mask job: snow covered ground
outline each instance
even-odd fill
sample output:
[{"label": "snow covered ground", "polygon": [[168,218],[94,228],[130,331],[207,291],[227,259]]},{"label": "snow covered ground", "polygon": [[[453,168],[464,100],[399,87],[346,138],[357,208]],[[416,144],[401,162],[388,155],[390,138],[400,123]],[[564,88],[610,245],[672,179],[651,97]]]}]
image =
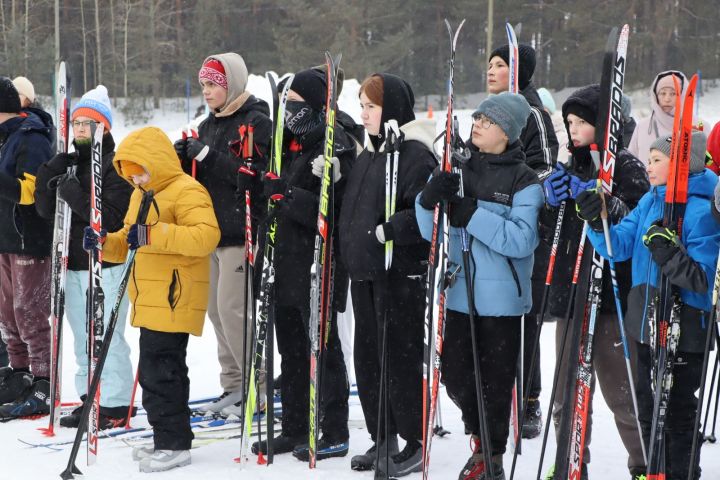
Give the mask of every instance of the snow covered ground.
[{"label": "snow covered ground", "polygon": [[[372,473],[352,472],[349,467],[350,456],[364,452],[370,445],[369,436],[364,428],[361,410],[356,400],[351,408],[351,449],[348,457],[321,461],[313,472],[289,455],[277,456],[274,465],[267,467],[250,463],[243,472],[232,460],[238,453],[239,443],[237,439],[216,442],[193,450],[193,465],[171,472],[154,474],[153,478],[186,480],[199,478],[312,479],[372,479]],[[66,466],[69,453],[67,445],[60,451],[30,447],[20,442],[41,443],[49,441],[35,429],[46,426],[48,420],[44,418],[36,421],[23,420],[0,424],[0,480],[55,479]],[[620,479],[627,478],[626,455],[610,413],[598,388],[594,404],[594,425],[590,478]],[[434,438],[431,465],[431,479],[455,479],[470,453],[468,437],[464,435],[459,411],[442,391],[442,416],[445,428],[452,432],[447,438]],[[208,321],[203,335],[199,338],[192,337],[188,349],[188,360],[191,382],[191,399],[220,394],[215,336]],[[141,479],[149,476],[139,473],[130,456],[130,448],[118,439],[101,439],[97,465],[85,467],[84,448],[79,457],[78,465],[88,479]],[[542,334],[542,409],[546,411],[554,366],[554,324],[547,324]],[[155,112],[150,124],[162,127],[172,139],[178,138],[187,118],[186,111],[176,111],[170,107],[180,102],[163,102],[165,108]],[[517,479],[535,479],[541,439],[523,442],[523,455],[519,457]],[[720,118],[720,89],[708,89],[701,101],[700,116],[707,121],[706,131]],[[720,445],[705,444],[702,451],[703,478],[720,478]],[[73,381],[74,368],[70,335],[65,336],[66,359],[63,371],[64,400],[75,400]],[[340,107],[358,120],[357,81],[347,80],[340,101]],[[113,132],[118,143],[129,132],[140,125],[125,125],[121,113],[116,113]],[[262,98],[268,98],[269,90],[262,77],[252,75],[248,88]],[[126,334],[132,347],[133,364],[137,363],[138,330],[128,327]],[[469,133],[471,110],[458,110],[463,138]],[[554,458],[554,435],[551,431],[544,471]],[[635,92],[636,111],[643,112],[642,98],[648,95],[643,92]],[[75,431],[61,429],[57,438],[72,439]],[[508,453],[504,459],[508,476],[512,455]],[[194,97],[191,107],[193,112],[200,100]],[[442,112],[435,112],[438,122],[443,123]],[[140,416],[134,423],[140,424],[145,420]],[[418,473],[407,478],[421,478]]]},{"label": "snow covered ground", "polygon": [[[249,478],[270,480],[283,478],[306,479],[372,479],[372,473],[351,472],[349,465],[350,456],[364,452],[370,445],[370,439],[363,425],[362,411],[356,401],[351,401],[351,448],[349,457],[320,461],[315,471],[308,470],[307,465],[298,461],[290,455],[277,456],[272,466],[261,466],[251,462],[243,472],[232,460],[238,456],[239,440],[233,439],[202,446],[192,451],[193,462],[191,466],[170,472],[153,474],[153,478],[186,480],[211,477],[215,479]],[[37,444],[48,441],[35,428],[47,426],[47,419],[33,421],[21,420],[0,425],[0,438],[2,465],[0,476],[3,480],[55,479],[66,466],[69,453],[68,445],[58,452],[44,448],[30,448],[17,439]],[[598,388],[594,402],[594,429],[591,450],[590,478],[619,479],[627,478],[626,455],[610,414]],[[464,435],[459,411],[442,391],[441,404],[444,427],[452,433],[445,438],[434,438],[431,462],[431,479],[455,479],[470,453],[468,437]],[[191,383],[191,398],[200,398],[218,394],[220,388],[217,376],[216,345],[212,327],[208,324],[202,338],[191,337],[188,353]],[[140,473],[130,457],[131,449],[118,439],[100,439],[98,463],[91,467],[85,466],[84,445],[77,464],[88,479],[118,480],[145,479],[149,475]],[[541,400],[543,411],[547,408],[554,364],[553,349],[555,324],[546,324],[542,336],[542,374],[543,390]],[[519,457],[516,478],[520,480],[535,479],[541,442],[539,438],[523,442],[523,454]],[[720,445],[705,444],[702,451],[703,478],[718,478],[720,470]],[[66,400],[74,400],[72,359],[66,358],[63,383]],[[550,432],[545,464],[545,470],[554,459],[554,433]],[[128,328],[127,333],[133,349],[133,364],[137,361],[137,329]],[[74,430],[61,429],[57,438],[74,439]],[[506,474],[508,474],[513,454],[507,453],[505,459]],[[65,337],[65,352],[72,351],[69,337]],[[137,417],[134,424],[143,424],[143,417]],[[421,474],[413,474],[407,478],[418,479]]]}]

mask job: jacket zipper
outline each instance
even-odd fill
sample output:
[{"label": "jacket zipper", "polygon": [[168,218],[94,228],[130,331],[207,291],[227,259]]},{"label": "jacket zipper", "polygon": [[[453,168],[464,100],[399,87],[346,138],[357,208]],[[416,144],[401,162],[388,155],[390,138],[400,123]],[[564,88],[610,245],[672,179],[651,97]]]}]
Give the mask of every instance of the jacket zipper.
[{"label": "jacket zipper", "polygon": [[517,272],[510,258],[506,257],[505,257],[510,269],[517,288],[518,296],[518,297],[522,297],[522,291]]}]

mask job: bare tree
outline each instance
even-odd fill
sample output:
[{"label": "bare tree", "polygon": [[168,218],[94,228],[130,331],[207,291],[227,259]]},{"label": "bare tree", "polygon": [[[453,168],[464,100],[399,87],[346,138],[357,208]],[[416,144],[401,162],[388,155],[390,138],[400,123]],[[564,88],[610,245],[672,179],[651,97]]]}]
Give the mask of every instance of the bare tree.
[{"label": "bare tree", "polygon": [[83,56],[82,60],[83,68],[83,92],[87,92],[87,51],[86,30],[83,0],[79,0],[80,2],[80,7],[81,19]]},{"label": "bare tree", "polygon": [[128,24],[130,16],[130,12],[132,7],[130,0],[125,0],[124,28],[124,43],[123,64],[124,68],[123,79],[123,94],[126,99],[128,98],[128,37],[129,33]]},{"label": "bare tree", "polygon": [[29,0],[26,0],[25,3],[24,26],[24,50],[23,63],[24,69],[23,71],[24,75],[28,75],[29,44],[30,43],[29,34]]},{"label": "bare tree", "polygon": [[99,5],[99,1],[95,0],[95,19],[96,41],[96,51],[97,73],[97,83],[102,84],[102,60],[101,37],[101,33],[99,12],[100,10]]}]

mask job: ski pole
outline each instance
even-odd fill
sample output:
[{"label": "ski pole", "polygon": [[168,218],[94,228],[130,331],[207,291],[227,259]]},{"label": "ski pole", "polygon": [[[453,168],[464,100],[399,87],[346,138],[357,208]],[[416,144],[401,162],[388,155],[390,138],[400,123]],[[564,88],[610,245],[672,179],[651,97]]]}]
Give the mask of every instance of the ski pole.
[{"label": "ski pole", "polygon": [[[710,411],[713,403],[711,398],[710,398],[707,405],[704,418],[702,436],[703,442],[710,440],[706,435],[706,431],[708,423]],[[716,391],[715,384],[716,378],[718,371],[720,356],[716,355],[712,374],[710,387],[709,390],[711,396],[712,392]],[[715,401],[715,410],[717,413],[717,398]],[[717,337],[717,330],[715,326],[712,327],[716,330],[716,339]]]},{"label": "ski pole", "polygon": [[547,444],[550,425],[555,425],[552,420],[552,416],[559,378],[560,370],[563,364],[567,340],[569,333],[572,313],[574,309],[574,306],[582,263],[587,232],[586,231],[587,225],[584,224],[581,234],[572,278],[571,289],[568,298],[568,302],[564,318],[565,320],[560,350],[556,363],[547,414],[537,473],[536,480],[541,480],[543,462]]},{"label": "ski pole", "polygon": [[[489,430],[482,377],[482,369],[480,363],[480,356],[477,341],[475,319],[474,287],[473,272],[470,267],[470,241],[467,229],[463,227],[460,230],[463,265],[468,308],[468,318],[470,326],[470,330],[474,371],[474,379],[479,420],[479,430],[483,459],[486,470],[490,473],[490,478],[494,478],[495,467],[492,461],[492,447]],[[464,191],[462,171],[459,167],[454,166],[454,172],[460,175],[460,189],[458,193],[460,197],[464,197]]]},{"label": "ski pole", "polygon": [[[524,388],[524,393],[521,406],[520,417],[524,420],[527,411],[530,389],[536,366],[536,359],[539,346],[542,327],[547,306],[547,302],[553,277],[555,264],[566,207],[566,201],[562,201],[559,207],[550,254],[546,276],[544,289],[539,312],[536,318],[537,327],[533,341],[533,347],[526,382]],[[513,458],[510,475],[511,480],[514,478],[515,468],[519,451],[519,442],[521,442],[521,434],[517,440],[518,446],[513,453]]]},{"label": "ski pole", "polygon": [[720,293],[720,256],[717,261],[712,296],[712,302],[713,308],[710,317],[710,321],[707,325],[706,339],[701,374],[700,386],[693,430],[693,438],[687,476],[687,480],[693,480],[697,462],[699,429],[700,418],[703,406],[708,365],[709,363],[710,349],[712,345],[713,335],[718,317],[718,297]]},{"label": "ski pole", "polygon": [[[60,475],[63,480],[73,479],[75,474],[83,475],[75,463],[84,434],[88,426],[89,417],[93,402],[91,400],[95,395],[99,388],[101,376],[107,357],[114,332],[117,323],[122,302],[129,280],[137,250],[130,250],[126,259],[123,269],[116,299],[110,315],[110,320],[99,355],[95,371],[87,395],[88,400],[84,403],[79,423],[66,469]],[[144,192],[135,223],[142,224],[146,222],[147,217],[150,206],[153,201],[153,190]]]},{"label": "ski pole", "polygon": [[134,405],[136,396],[137,388],[139,381],[140,368],[138,363],[138,365],[136,368],[136,372],[132,390],[131,395],[130,402],[126,419],[125,425],[125,429],[128,430],[132,428],[130,424],[134,409]]},{"label": "ski pole", "polygon": [[[601,211],[601,218],[605,240],[607,253],[607,258],[610,269],[611,277],[611,282],[613,290],[618,323],[618,328],[623,348],[626,370],[634,411],[637,429],[644,460],[647,465],[647,454],[639,416],[639,410],[636,391],[632,371],[630,359],[630,353],[625,331],[624,317],[618,284],[612,244],[610,233],[608,217],[607,204],[604,188],[601,185],[598,189],[602,204]],[[591,155],[600,157],[595,143],[591,145]]]}]

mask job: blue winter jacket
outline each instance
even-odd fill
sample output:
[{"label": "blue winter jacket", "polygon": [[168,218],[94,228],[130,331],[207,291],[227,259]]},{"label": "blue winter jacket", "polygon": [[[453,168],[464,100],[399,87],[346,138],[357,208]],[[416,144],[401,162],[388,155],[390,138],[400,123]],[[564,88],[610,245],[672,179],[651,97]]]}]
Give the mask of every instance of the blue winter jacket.
[{"label": "blue winter jacket", "polygon": [[0,223],[4,226],[0,232],[0,253],[21,254],[42,257],[50,255],[52,236],[52,223],[40,217],[36,211],[34,201],[35,178],[39,166],[52,157],[54,138],[54,131],[50,115],[40,110],[23,110],[20,116],[9,119],[0,124]]},{"label": "blue winter jacket", "polygon": [[[685,305],[681,314],[681,338],[680,351],[695,351],[704,344],[704,331],[707,314],[711,309],[711,293],[720,244],[720,230],[711,215],[711,201],[718,178],[712,171],[705,171],[689,175],[688,199],[683,222],[681,241],[689,256],[705,273],[708,288],[702,292],[680,287],[681,300]],[[610,232],[615,261],[632,260],[632,288],[628,298],[626,321],[628,332],[633,338],[647,343],[649,334],[646,320],[648,304],[657,286],[660,272],[642,238],[653,222],[663,218],[666,186],[654,187],[641,198],[636,208],[617,224],[612,226]],[[606,257],[607,250],[603,232],[589,231],[588,238],[599,253]]]},{"label": "blue winter jacket", "polygon": [[[482,154],[476,150],[467,164],[463,166],[463,182],[465,195],[476,198],[478,207],[467,226],[471,244],[475,310],[480,316],[520,316],[530,311],[532,305],[531,284],[530,280],[533,267],[533,253],[539,242],[537,222],[538,214],[544,203],[544,194],[534,171],[527,166],[520,146],[517,142],[501,155]],[[460,266],[457,279],[447,291],[446,308],[463,313],[469,313],[461,248],[460,229],[450,227],[449,268]],[[433,211],[424,208],[419,204],[420,193],[416,199],[416,216],[421,234],[427,240],[431,240],[433,225]]]}]

